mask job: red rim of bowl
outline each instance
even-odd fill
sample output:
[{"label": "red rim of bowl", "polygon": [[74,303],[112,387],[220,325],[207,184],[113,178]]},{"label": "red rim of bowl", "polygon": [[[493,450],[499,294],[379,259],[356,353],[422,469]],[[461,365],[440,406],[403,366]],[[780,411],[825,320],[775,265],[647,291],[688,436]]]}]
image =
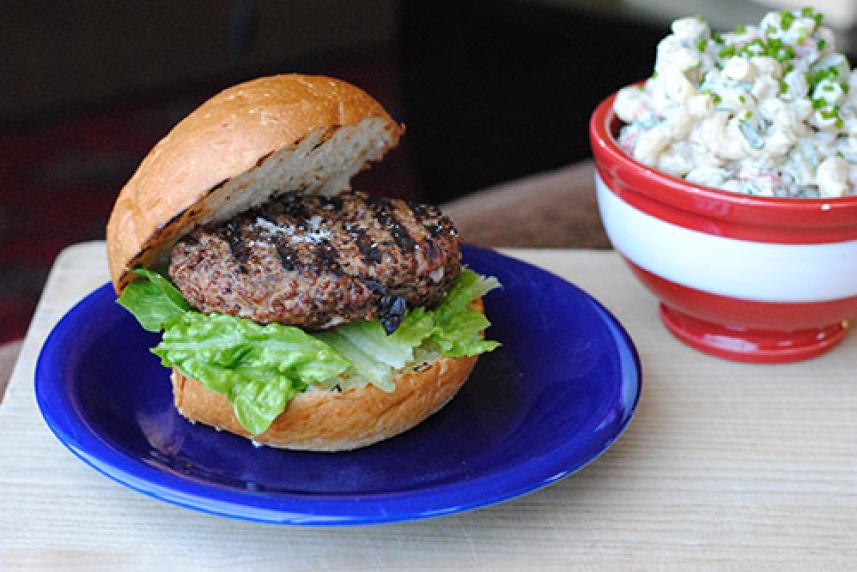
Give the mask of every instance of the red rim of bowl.
[{"label": "red rim of bowl", "polygon": [[762,197],[739,194],[699,185],[666,174],[638,162],[626,154],[619,146],[613,133],[619,122],[613,111],[613,103],[618,92],[614,92],[599,104],[590,118],[590,138],[598,172],[608,185],[615,180],[623,182],[631,191],[646,195],[658,201],[711,217],[769,226],[857,226],[857,196],[822,199]]}]

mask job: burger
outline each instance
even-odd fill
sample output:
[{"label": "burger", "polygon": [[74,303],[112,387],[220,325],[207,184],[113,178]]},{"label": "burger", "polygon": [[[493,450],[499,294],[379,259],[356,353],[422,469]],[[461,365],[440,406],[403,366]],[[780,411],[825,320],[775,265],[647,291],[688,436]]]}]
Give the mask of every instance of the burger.
[{"label": "burger", "polygon": [[435,207],[350,191],[350,178],[396,146],[403,130],[371,96],[354,86],[334,78],[291,74],[260,78],[224,90],[193,111],[153,148],[118,195],[107,226],[108,267],[119,301],[146,330],[162,332],[160,343],[152,350],[171,371],[174,404],[182,417],[277,448],[337,452],[366,446],[408,430],[444,406],[466,382],[480,354],[494,349],[499,343],[483,339],[488,324],[480,298],[499,284],[462,266],[459,236],[452,221]]}]

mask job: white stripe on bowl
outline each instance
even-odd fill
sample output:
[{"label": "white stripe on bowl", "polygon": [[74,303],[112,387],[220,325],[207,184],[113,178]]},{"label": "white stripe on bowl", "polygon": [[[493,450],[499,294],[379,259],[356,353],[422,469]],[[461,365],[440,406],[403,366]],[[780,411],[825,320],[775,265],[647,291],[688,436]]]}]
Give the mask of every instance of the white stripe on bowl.
[{"label": "white stripe on bowl", "polygon": [[629,205],[610,191],[600,176],[595,174],[599,209],[608,235],[615,248],[638,266],[670,281],[709,293],[748,300],[770,302],[819,302],[857,296],[857,240],[820,244],[788,244],[755,242],[722,237],[687,229],[651,216]]}]

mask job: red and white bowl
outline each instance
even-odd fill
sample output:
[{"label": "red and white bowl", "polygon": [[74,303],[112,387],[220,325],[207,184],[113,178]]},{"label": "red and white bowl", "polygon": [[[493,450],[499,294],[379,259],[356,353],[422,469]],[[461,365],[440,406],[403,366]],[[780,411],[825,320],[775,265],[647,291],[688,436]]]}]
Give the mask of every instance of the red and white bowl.
[{"label": "red and white bowl", "polygon": [[599,208],[609,238],[641,281],[661,300],[661,320],[674,335],[691,346],[717,356],[740,361],[776,363],[806,359],[827,352],[845,337],[848,319],[857,316],[857,196],[833,199],[789,199],[754,197],[701,186],[665,174],[636,162],[619,147],[615,138],[621,123],[612,111],[615,93],[599,105],[590,120],[590,137],[596,164],[596,184]]}]

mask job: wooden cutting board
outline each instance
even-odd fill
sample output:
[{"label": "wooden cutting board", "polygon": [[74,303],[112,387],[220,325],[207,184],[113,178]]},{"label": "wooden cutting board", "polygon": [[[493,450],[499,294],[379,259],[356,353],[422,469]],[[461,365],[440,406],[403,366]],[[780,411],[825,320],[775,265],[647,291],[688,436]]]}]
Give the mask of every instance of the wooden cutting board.
[{"label": "wooden cutting board", "polygon": [[644,392],[637,416],[621,440],[601,458],[579,473],[544,490],[498,506],[444,518],[386,526],[333,529],[279,527],[225,519],[172,506],[124,488],[81,463],[56,440],[42,421],[33,396],[33,370],[41,344],[56,321],[83,296],[107,280],[103,242],[75,245],[58,257],[0,410],[0,569],[30,568],[219,567],[227,569],[384,569],[593,567],[607,565],[685,569],[689,566],[735,564],[743,567],[854,568],[857,564],[857,335],[853,334],[829,355],[802,363],[776,366],[737,364],[709,357],[677,343],[659,323],[655,300],[635,281],[616,253],[562,250],[511,250],[507,253],[557,273],[590,292],[618,316],[634,338],[644,365]]}]

